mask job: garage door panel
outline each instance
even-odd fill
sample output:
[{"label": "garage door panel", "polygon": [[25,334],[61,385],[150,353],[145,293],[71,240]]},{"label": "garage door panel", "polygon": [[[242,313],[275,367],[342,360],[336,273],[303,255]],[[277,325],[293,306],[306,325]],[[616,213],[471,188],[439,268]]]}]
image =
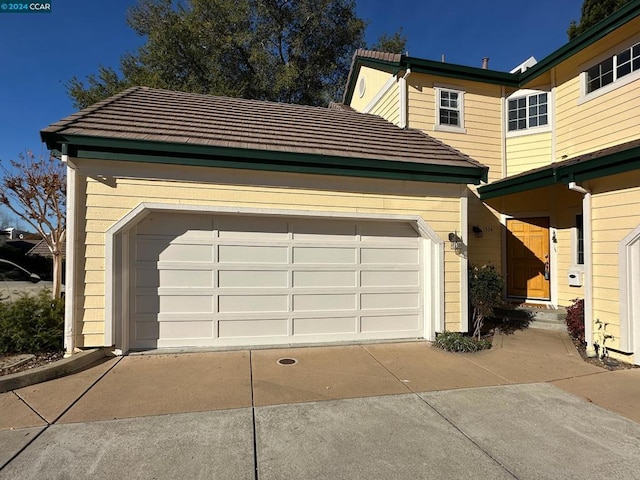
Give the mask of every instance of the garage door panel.
[{"label": "garage door panel", "polygon": [[372,309],[406,308],[415,308],[419,307],[420,301],[420,296],[418,292],[412,293],[388,293],[381,292],[377,293],[367,293],[361,295],[361,307],[363,310]]},{"label": "garage door panel", "polygon": [[345,264],[354,265],[357,261],[357,250],[353,248],[321,247],[293,247],[293,264]]},{"label": "garage door panel", "polygon": [[248,221],[243,217],[220,217],[217,222],[218,235],[220,239],[225,240],[231,239],[248,240],[257,240],[261,242],[270,241],[286,241],[288,238],[288,222],[284,219],[280,219],[253,217]]},{"label": "garage door panel", "polygon": [[149,235],[156,235],[169,236],[173,238],[181,236],[208,238],[213,236],[213,217],[201,215],[166,214],[158,215],[152,214],[141,221],[136,227],[137,234],[140,236]]},{"label": "garage door panel", "polygon": [[361,287],[376,287],[380,286],[387,287],[391,286],[396,287],[402,286],[411,287],[419,287],[420,283],[420,275],[418,270],[392,271],[380,270],[361,271]]},{"label": "garage door panel", "polygon": [[143,262],[155,262],[159,261],[166,262],[213,262],[213,250],[211,244],[164,244],[149,242],[140,242],[137,246],[137,260]]},{"label": "garage door panel", "polygon": [[293,288],[316,287],[355,287],[357,284],[357,273],[352,270],[343,271],[330,270],[326,271],[293,271]]},{"label": "garage door panel", "polygon": [[417,245],[419,240],[419,236],[415,229],[409,224],[391,224],[384,222],[363,222],[360,227],[360,233],[362,241],[369,241],[367,240],[379,241],[383,240],[387,242],[397,243],[399,242],[407,244],[407,239],[414,239]]},{"label": "garage door panel", "polygon": [[[212,294],[206,295],[197,295],[191,294],[187,295],[177,294],[172,295],[160,295],[159,312],[166,313],[192,313],[209,312],[213,313],[214,298]],[[183,292],[187,294],[192,292]]]},{"label": "garage door panel", "polygon": [[135,340],[139,342],[143,340],[157,340],[159,337],[159,323],[156,321],[152,322],[146,321],[137,321],[135,328]]},{"label": "garage door panel", "polygon": [[219,297],[219,313],[240,312],[288,312],[289,308],[288,303],[288,295],[229,295],[221,294]]},{"label": "garage door panel", "polygon": [[370,264],[402,264],[419,265],[420,259],[419,250],[416,248],[408,248],[402,249],[398,248],[394,249],[388,248],[375,248],[363,247],[361,251],[361,262],[363,265]]},{"label": "garage door panel", "polygon": [[293,336],[308,335],[320,335],[346,333],[357,333],[357,317],[335,317],[293,318]]},{"label": "garage door panel", "polygon": [[356,295],[352,293],[347,294],[293,294],[293,307],[294,311],[313,311],[350,310],[355,310],[357,303]]},{"label": "garage door panel", "polygon": [[159,323],[159,336],[156,338],[169,339],[178,339],[205,338],[214,339],[214,324],[210,321],[184,321],[182,322],[163,322]]},{"label": "garage door panel", "polygon": [[415,331],[420,329],[420,316],[417,314],[403,315],[391,315],[369,316],[363,316],[361,319],[361,332],[380,332],[403,331]]},{"label": "garage door panel", "polygon": [[288,285],[288,271],[284,270],[265,271],[263,270],[220,270],[218,274],[219,281],[218,282],[219,288],[286,288]]},{"label": "garage door panel", "polygon": [[218,259],[222,263],[229,263],[252,264],[269,263],[284,264],[288,263],[288,248],[284,246],[260,246],[238,245],[220,245]]},{"label": "garage door panel", "polygon": [[[156,271],[154,281],[156,282],[156,286],[162,285],[169,288],[174,287],[205,288],[214,288],[213,275],[210,270],[187,270],[169,269],[165,270]],[[147,281],[153,281],[150,277]],[[137,284],[139,281],[137,278]]]},{"label": "garage door panel", "polygon": [[284,337],[288,336],[288,318],[272,319],[265,318],[253,320],[222,320],[218,322],[218,333],[220,338],[225,338],[242,337],[246,338],[255,337]]},{"label": "garage door panel", "polygon": [[[169,215],[169,230],[177,236],[162,235],[165,215],[153,214],[148,225],[141,226],[131,238],[131,333],[131,348],[275,344],[393,338],[422,337],[422,257],[421,240],[409,223],[271,217],[184,215],[182,226],[180,216]],[[197,230],[207,224],[210,232]],[[196,221],[189,217],[207,217]]]},{"label": "garage door panel", "polygon": [[292,223],[291,228],[293,239],[302,242],[316,242],[320,234],[325,242],[348,242],[352,243],[356,242],[357,226],[352,222],[348,222],[337,220],[302,220],[298,219]]}]

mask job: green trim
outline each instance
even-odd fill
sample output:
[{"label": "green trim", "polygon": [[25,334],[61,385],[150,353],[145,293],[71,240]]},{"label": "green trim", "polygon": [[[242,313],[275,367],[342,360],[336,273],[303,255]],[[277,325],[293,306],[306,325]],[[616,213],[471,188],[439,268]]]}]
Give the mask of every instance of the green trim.
[{"label": "green trim", "polygon": [[479,184],[482,179],[486,177],[486,169],[472,166],[450,166],[403,162],[302,154],[293,154],[289,152],[266,152],[257,150],[224,149],[191,145],[119,140],[115,142],[103,139],[92,138],[83,145],[71,141],[69,155],[78,158],[112,160],[193,166],[215,167],[298,173],[307,173],[429,182],[467,184]]},{"label": "green trim", "polygon": [[481,200],[487,200],[511,194],[523,192],[556,184],[567,184],[573,181],[581,182],[623,173],[640,169],[640,147],[635,147],[630,149],[591,159],[579,161],[570,160],[551,165],[543,169],[498,181],[478,188]]},{"label": "green trim", "polygon": [[571,41],[541,60],[535,65],[521,74],[519,83],[521,87],[559,64],[584,49],[598,41],[633,19],[640,14],[640,1],[634,0],[600,22],[584,32]]},{"label": "green trim", "polygon": [[523,88],[530,82],[577,53],[603,38],[631,20],[640,15],[640,0],[633,0],[629,3],[568,43],[541,60],[535,65],[523,73],[516,74],[440,62],[412,57],[402,56],[400,62],[393,62],[363,57],[356,57],[353,67],[353,72],[346,89],[345,104],[350,105],[359,71],[362,66],[368,66],[392,73],[410,68],[414,72],[485,83],[517,88]]}]

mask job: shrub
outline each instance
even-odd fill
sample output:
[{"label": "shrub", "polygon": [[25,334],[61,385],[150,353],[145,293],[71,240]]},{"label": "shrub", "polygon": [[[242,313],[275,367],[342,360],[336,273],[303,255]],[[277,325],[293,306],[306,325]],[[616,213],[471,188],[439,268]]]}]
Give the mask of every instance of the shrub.
[{"label": "shrub", "polygon": [[585,339],[584,310],[584,299],[573,299],[573,304],[567,308],[567,315],[565,319],[568,331],[571,337],[579,342],[584,343]]},{"label": "shrub", "polygon": [[469,299],[472,309],[472,316],[474,328],[474,336],[480,339],[481,331],[484,322],[484,318],[490,317],[494,315],[494,309],[502,305],[502,295],[504,288],[504,281],[502,277],[491,264],[479,267],[475,266],[469,269]]},{"label": "shrub", "polygon": [[479,339],[463,335],[462,333],[445,331],[445,332],[438,334],[434,344],[437,347],[448,351],[459,352],[475,352],[477,351],[491,348],[491,342],[485,339]]},{"label": "shrub", "polygon": [[4,300],[0,300],[0,353],[37,353],[63,350],[64,317],[64,299],[51,299],[51,291],[43,290],[36,296],[29,296],[25,295],[15,301],[11,302]]}]

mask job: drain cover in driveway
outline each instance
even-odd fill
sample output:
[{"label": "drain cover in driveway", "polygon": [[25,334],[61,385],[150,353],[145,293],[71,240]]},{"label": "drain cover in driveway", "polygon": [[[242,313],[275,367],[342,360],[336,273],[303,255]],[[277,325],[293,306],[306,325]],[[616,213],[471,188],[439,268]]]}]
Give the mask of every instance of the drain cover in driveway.
[{"label": "drain cover in driveway", "polygon": [[298,363],[298,360],[293,358],[280,358],[282,359],[278,359],[277,362],[280,365],[285,366],[289,366],[294,365]]}]

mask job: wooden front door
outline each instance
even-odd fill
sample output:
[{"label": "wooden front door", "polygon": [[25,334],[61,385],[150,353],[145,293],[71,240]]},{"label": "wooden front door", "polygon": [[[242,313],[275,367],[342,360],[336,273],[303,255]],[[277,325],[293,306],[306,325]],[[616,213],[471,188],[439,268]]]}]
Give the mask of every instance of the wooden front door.
[{"label": "wooden front door", "polygon": [[520,297],[530,299],[537,299],[550,300],[550,277],[549,220],[547,216],[539,218],[511,219],[507,220],[507,295],[511,297]]}]

